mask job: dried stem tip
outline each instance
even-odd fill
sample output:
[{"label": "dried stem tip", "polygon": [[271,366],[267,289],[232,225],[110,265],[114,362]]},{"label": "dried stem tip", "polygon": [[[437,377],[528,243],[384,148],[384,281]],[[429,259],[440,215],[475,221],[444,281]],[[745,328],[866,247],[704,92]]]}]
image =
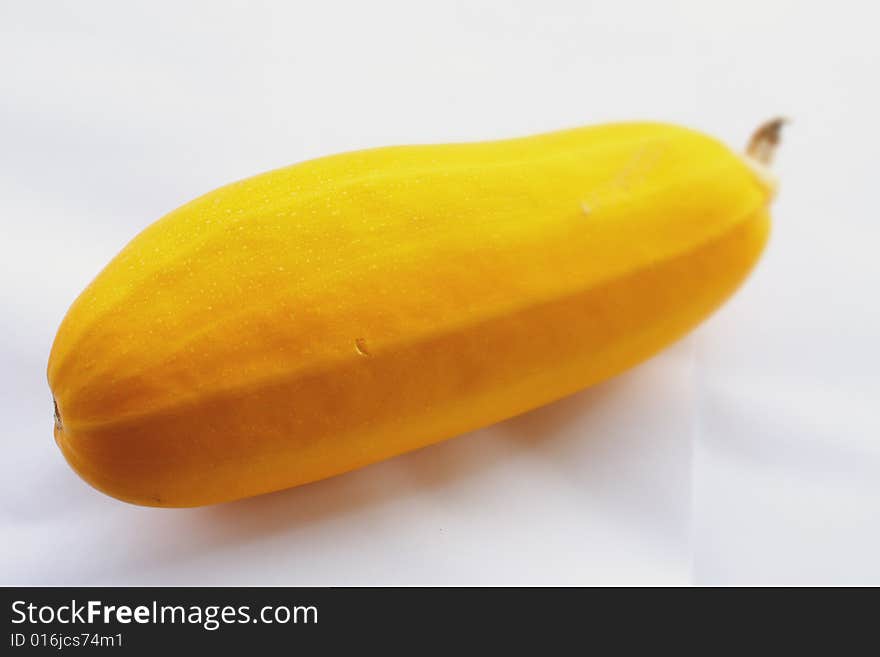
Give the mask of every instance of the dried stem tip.
[{"label": "dried stem tip", "polygon": [[746,148],[746,154],[758,162],[764,165],[770,165],[780,140],[781,131],[783,126],[788,122],[788,118],[778,117],[765,122],[757,128],[751,137]]}]

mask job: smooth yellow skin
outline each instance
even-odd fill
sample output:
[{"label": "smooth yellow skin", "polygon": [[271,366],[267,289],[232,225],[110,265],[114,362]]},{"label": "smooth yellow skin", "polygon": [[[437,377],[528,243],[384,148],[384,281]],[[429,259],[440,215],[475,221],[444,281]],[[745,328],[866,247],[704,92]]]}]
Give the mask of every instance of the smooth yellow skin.
[{"label": "smooth yellow skin", "polygon": [[59,329],[49,361],[48,378],[57,405],[56,440],[75,471],[98,489],[128,502],[158,506],[197,506],[255,495],[325,478],[466,432],[543,405],[630,368],[687,332],[731,294],[754,265],[768,237],[770,188],[743,159],[719,142],[690,130],[662,124],[635,123],[598,126],[497,142],[383,148],[323,158],[267,173],[218,189],[174,211],[142,232],[107,266],[73,304]]}]

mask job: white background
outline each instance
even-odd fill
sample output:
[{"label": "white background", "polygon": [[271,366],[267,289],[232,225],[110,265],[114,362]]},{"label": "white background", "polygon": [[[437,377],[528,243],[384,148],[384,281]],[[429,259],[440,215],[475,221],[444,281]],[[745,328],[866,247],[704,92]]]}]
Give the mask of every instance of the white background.
[{"label": "white background", "polygon": [[[312,584],[880,583],[880,182],[877,15],[869,2],[738,1],[734,2],[473,2],[32,2],[5,0],[0,8],[0,582],[11,584]],[[511,421],[344,476],[292,490],[211,508],[168,510],[133,507],[94,492],[68,468],[54,444],[45,366],[54,332],[74,296],[139,229],[190,198],[234,179],[323,154],[376,145],[508,137],[608,120],[655,119],[687,124],[741,146],[756,123],[780,112],[794,118],[776,166],[782,179],[771,246],[741,293],[695,333],[644,365],[607,383]]]}]

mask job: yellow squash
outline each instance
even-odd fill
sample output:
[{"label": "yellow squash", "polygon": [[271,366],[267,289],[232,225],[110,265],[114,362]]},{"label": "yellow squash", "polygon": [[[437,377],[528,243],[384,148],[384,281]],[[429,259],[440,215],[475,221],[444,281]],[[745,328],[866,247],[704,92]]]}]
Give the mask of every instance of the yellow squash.
[{"label": "yellow squash", "polygon": [[[72,467],[94,487],[130,503],[159,506],[197,506],[264,493],[328,477],[460,434],[534,408],[614,375],[648,357],[692,328],[735,290],[756,261],[767,239],[772,182],[762,166],[702,134],[666,124],[631,123],[582,128],[508,141],[385,148],[331,156],[267,173],[210,192],[162,218],[130,242],[75,301],[60,327],[49,359],[48,378],[55,401],[55,439]],[[758,132],[748,150],[766,163],[780,125],[775,121]]]}]

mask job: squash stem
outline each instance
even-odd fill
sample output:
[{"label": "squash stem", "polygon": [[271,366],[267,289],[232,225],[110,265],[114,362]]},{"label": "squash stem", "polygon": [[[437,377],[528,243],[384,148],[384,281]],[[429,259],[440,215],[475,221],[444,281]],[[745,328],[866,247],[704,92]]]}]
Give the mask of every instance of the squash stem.
[{"label": "squash stem", "polygon": [[783,117],[776,117],[761,124],[752,135],[746,148],[746,154],[762,165],[767,166],[771,164],[776,151],[780,142],[782,128],[789,120]]}]

